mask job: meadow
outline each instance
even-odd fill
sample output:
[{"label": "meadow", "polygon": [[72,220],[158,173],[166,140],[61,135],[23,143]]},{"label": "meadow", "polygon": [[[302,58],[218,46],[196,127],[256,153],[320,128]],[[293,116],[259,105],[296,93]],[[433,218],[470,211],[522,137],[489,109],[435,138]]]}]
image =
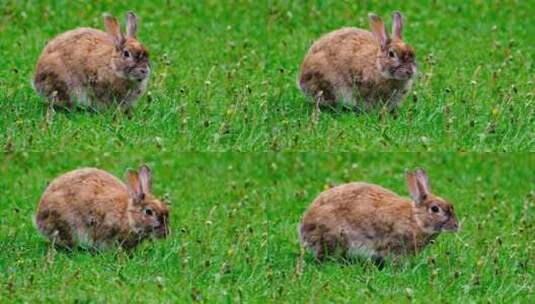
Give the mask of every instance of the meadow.
[{"label": "meadow", "polygon": [[[279,151],[362,151],[533,151],[535,146],[534,46],[532,17],[535,13],[534,1],[383,1],[376,3],[361,1],[290,1],[274,0],[260,1],[240,0],[228,1],[208,0],[121,2],[113,1],[22,1],[4,0],[0,9],[0,146],[3,150],[54,151],[84,150],[115,151],[128,148],[155,147],[159,149],[189,151]],[[103,28],[102,13],[109,12],[121,17],[132,8],[140,17],[139,38],[150,48],[153,71],[148,93],[139,104],[131,120],[113,110],[98,114],[49,110],[33,91],[30,84],[36,61],[46,42],[61,32],[80,26]],[[361,115],[345,111],[316,111],[295,86],[300,62],[312,42],[324,33],[345,26],[368,27],[367,12],[372,11],[383,16],[390,28],[390,13],[395,10],[403,11],[406,19],[405,38],[416,50],[420,72],[416,85],[396,117],[380,109]]]},{"label": "meadow", "polygon": [[[80,152],[74,153],[5,153],[0,159],[2,205],[0,215],[0,302],[66,302],[73,303],[120,302],[297,303],[354,302],[431,303],[532,303],[535,298],[535,244],[533,168],[535,161],[533,155],[428,153],[398,154],[359,153],[345,154],[310,153],[141,153],[137,154]],[[421,253],[397,263],[389,263],[381,270],[371,264],[360,263],[345,265],[332,260],[320,265],[308,252],[301,261],[296,228],[302,214],[316,195],[324,189],[347,181],[364,180],[380,184],[404,196],[408,196],[403,171],[418,166],[427,168],[434,192],[450,200],[455,206],[462,229],[456,234],[443,234]],[[112,250],[95,254],[81,250],[69,252],[54,249],[36,232],[31,219],[41,194],[49,181],[65,171],[84,166],[98,166],[122,178],[125,168],[147,161],[154,171],[154,192],[171,202],[171,236],[165,240],[147,241],[130,254]]]},{"label": "meadow", "polygon": [[[190,303],[352,303],[356,302],[427,303],[535,303],[535,154],[535,46],[532,42],[534,1],[359,1],[355,0],[295,1],[272,0],[96,1],[0,1],[0,255],[0,303],[52,302],[101,303]],[[462,227],[458,234],[443,234],[421,253],[380,269],[369,263],[344,264],[337,261],[317,262],[307,252],[302,259],[296,228],[303,212],[319,192],[341,183],[362,180],[383,185],[406,197],[405,168],[426,167],[435,193],[453,202]],[[126,169],[147,163],[154,169],[154,192],[171,203],[171,236],[166,240],[147,241],[130,253],[117,249],[96,253],[78,249],[71,252],[52,248],[37,232],[31,221],[41,194],[52,178],[75,168],[91,166],[102,168],[122,178]],[[343,26],[368,27],[367,13],[372,11],[384,17],[390,29],[390,13],[398,9],[406,16],[405,38],[416,50],[420,74],[412,91],[396,116],[381,109],[359,114],[347,111],[317,111],[295,86],[299,66],[311,43],[323,34]],[[83,25],[103,29],[102,12],[110,12],[122,20],[126,11],[134,10],[140,18],[139,37],[151,51],[152,73],[149,89],[130,117],[112,109],[103,113],[49,109],[30,87],[35,63],[45,44],[57,34]]]}]

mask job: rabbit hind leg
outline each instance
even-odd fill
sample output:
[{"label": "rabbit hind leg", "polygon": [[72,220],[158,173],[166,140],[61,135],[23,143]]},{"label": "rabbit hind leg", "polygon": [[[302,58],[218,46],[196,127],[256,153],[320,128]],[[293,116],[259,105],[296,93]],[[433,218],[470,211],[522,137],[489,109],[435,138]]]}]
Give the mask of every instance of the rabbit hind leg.
[{"label": "rabbit hind leg", "polygon": [[334,106],[336,102],[336,97],[332,83],[320,72],[312,72],[308,73],[304,73],[300,79],[299,84],[300,89],[305,95],[312,96],[317,107],[326,106]]},{"label": "rabbit hind leg", "polygon": [[72,108],[73,103],[69,95],[68,89],[68,85],[63,81],[60,78],[56,73],[49,71],[48,72],[44,71],[44,72],[37,73],[34,79],[34,88],[40,95],[45,97],[54,107],[67,108]]},{"label": "rabbit hind leg", "polygon": [[46,210],[39,213],[36,218],[36,222],[39,232],[49,239],[51,243],[57,246],[71,248],[75,245],[70,225],[63,219],[61,217],[59,213],[53,210]]}]

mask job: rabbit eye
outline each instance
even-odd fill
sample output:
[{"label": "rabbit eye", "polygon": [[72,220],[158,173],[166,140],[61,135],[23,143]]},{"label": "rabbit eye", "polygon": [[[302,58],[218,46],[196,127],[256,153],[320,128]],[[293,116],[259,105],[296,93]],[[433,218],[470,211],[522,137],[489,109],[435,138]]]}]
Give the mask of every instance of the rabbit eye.
[{"label": "rabbit eye", "polygon": [[390,50],[388,54],[390,58],[395,58],[395,54],[394,51]]},{"label": "rabbit eye", "polygon": [[151,209],[147,208],[144,210],[144,211],[147,216],[151,216],[153,215],[153,211]]},{"label": "rabbit eye", "polygon": [[439,211],[439,207],[435,206],[433,206],[432,205],[431,210],[433,213],[438,213]]},{"label": "rabbit eye", "polygon": [[126,58],[129,58],[130,56],[130,52],[126,50],[123,52],[123,56]]}]

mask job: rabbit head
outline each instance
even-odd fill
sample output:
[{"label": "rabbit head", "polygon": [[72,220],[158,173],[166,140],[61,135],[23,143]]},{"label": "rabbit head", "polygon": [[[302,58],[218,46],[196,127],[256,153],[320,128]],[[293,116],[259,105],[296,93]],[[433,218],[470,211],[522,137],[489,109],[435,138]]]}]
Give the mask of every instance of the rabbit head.
[{"label": "rabbit head", "polygon": [[165,238],[169,233],[168,222],[169,210],[166,205],[151,194],[151,172],[149,166],[143,165],[139,168],[139,172],[131,169],[127,170],[126,176],[127,186],[130,198],[128,206],[128,221],[131,229],[136,233],[145,236],[155,236],[159,238]]},{"label": "rabbit head", "polygon": [[409,191],[414,202],[414,212],[416,221],[420,228],[427,233],[432,234],[440,233],[442,231],[449,231],[454,232],[458,231],[459,225],[452,204],[441,198],[432,194],[427,174],[423,169],[418,169],[413,172],[406,172],[406,175]]},{"label": "rabbit head", "polygon": [[118,77],[140,82],[148,78],[150,73],[150,68],[149,55],[148,50],[136,39],[137,29],[137,16],[132,12],[128,12],[126,16],[127,31],[125,37],[122,32],[117,19],[110,15],[104,14],[104,20],[106,31],[112,38],[115,45],[115,49],[111,59],[112,68],[114,72]]},{"label": "rabbit head", "polygon": [[378,16],[372,13],[369,14],[370,21],[370,25],[372,33],[379,43],[380,47],[377,59],[377,66],[383,76],[389,79],[408,80],[414,77],[417,72],[417,67],[414,50],[409,44],[404,43],[402,38],[403,20],[401,13],[395,12],[393,15],[393,22],[392,39],[388,34],[383,20]]}]

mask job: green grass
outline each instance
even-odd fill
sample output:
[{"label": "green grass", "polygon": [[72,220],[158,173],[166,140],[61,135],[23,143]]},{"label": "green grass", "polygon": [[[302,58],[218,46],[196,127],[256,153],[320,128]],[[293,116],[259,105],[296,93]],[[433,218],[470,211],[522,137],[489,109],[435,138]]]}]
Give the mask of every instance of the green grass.
[{"label": "green grass", "polygon": [[[5,154],[0,159],[0,187],[2,194],[0,213],[0,302],[126,302],[235,302],[258,303],[349,302],[486,303],[532,303],[535,299],[534,187],[533,178],[535,156],[528,154],[477,154],[433,153],[393,154],[362,153],[346,154],[311,153],[178,153],[102,153],[90,152],[60,153],[46,152]],[[366,264],[344,265],[333,262],[319,264],[307,253],[301,271],[297,271],[299,252],[296,227],[304,210],[318,193],[330,186],[348,181],[363,180],[383,185],[403,195],[407,194],[402,170],[420,165],[428,170],[435,193],[453,201],[462,227],[458,234],[443,234],[421,253],[398,264],[387,264],[383,271]],[[154,168],[154,193],[171,200],[171,237],[166,240],[144,243],[130,256],[122,252],[110,251],[95,255],[82,251],[68,253],[52,250],[34,229],[31,219],[41,194],[49,181],[67,170],[82,166],[98,166],[120,176],[127,169],[145,161]]]},{"label": "green grass", "polygon": [[[353,151],[357,150],[406,151],[530,151],[535,150],[535,79],[532,17],[535,13],[535,3],[531,1],[384,1],[374,5],[361,1],[218,1],[148,1],[122,4],[117,1],[22,1],[4,0],[0,9],[0,146],[5,150],[80,150],[115,151],[127,148],[154,147],[167,150],[212,151],[240,150],[245,151],[287,150],[296,151]],[[48,113],[30,86],[34,65],[46,42],[59,33],[80,26],[103,27],[101,14],[107,11],[121,16],[129,9],[135,10],[141,18],[139,38],[150,48],[154,70],[147,95],[142,99],[131,120],[110,111],[99,115],[84,113]],[[299,65],[310,44],[322,34],[343,26],[367,27],[367,12],[373,11],[388,19],[391,12],[398,9],[406,15],[406,40],[416,48],[421,74],[412,92],[403,105],[397,118],[378,110],[365,114],[316,112],[294,85]]]},{"label": "green grass", "polygon": [[[25,302],[195,302],[298,303],[306,302],[535,303],[535,176],[535,129],[535,47],[533,36],[534,1],[377,1],[376,5],[363,1],[202,0],[168,1],[26,1],[1,0],[0,10],[0,303]],[[435,193],[453,201],[463,229],[457,234],[444,234],[423,252],[380,270],[368,264],[316,263],[308,253],[300,266],[296,226],[308,205],[321,190],[344,182],[362,180],[377,183],[406,196],[403,169],[420,166],[428,170]],[[154,168],[156,193],[171,200],[171,238],[142,244],[131,255],[113,250],[94,255],[80,250],[71,253],[53,250],[36,231],[31,219],[44,188],[55,176],[78,167],[97,166],[122,177],[124,170],[146,162]],[[312,42],[324,33],[345,26],[367,27],[366,15],[370,10],[387,18],[393,10],[401,10],[406,18],[405,37],[416,49],[421,75],[396,118],[379,109],[362,115],[346,112],[316,112],[295,86],[299,65]],[[121,16],[132,8],[140,17],[139,37],[151,50],[153,72],[147,95],[142,98],[131,119],[112,110],[101,113],[49,111],[30,86],[34,65],[45,43],[59,33],[80,26],[103,27],[101,17],[103,11]],[[485,154],[480,151],[507,152]]]}]

